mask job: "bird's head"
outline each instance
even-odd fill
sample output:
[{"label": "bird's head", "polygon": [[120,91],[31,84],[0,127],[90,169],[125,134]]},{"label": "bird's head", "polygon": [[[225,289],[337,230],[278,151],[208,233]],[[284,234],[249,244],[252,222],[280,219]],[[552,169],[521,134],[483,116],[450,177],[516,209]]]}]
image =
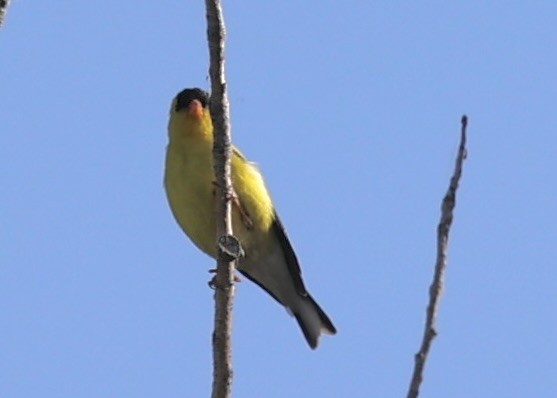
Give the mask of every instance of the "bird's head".
[{"label": "bird's head", "polygon": [[169,130],[171,138],[178,138],[171,135],[178,135],[184,137],[189,136],[192,138],[205,138],[212,139],[213,126],[209,110],[209,94],[198,88],[188,88],[179,92],[172,102],[170,111]]}]

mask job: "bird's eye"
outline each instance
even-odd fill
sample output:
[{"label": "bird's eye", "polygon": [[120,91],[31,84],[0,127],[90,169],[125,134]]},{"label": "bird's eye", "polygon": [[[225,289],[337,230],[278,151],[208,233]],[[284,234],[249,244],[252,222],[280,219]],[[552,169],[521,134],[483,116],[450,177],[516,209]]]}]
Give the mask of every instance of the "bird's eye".
[{"label": "bird's eye", "polygon": [[197,98],[201,103],[204,108],[206,108],[209,104],[210,101],[208,96],[207,93],[203,92],[203,96],[201,96],[198,98]]}]

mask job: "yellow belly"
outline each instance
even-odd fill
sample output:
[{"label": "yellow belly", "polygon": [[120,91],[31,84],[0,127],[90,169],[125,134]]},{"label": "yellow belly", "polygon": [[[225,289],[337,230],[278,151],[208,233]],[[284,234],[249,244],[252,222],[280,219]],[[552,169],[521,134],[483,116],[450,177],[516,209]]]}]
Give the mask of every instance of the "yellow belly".
[{"label": "yellow belly", "polygon": [[[166,168],[164,181],[168,199],[174,216],[181,227],[191,240],[203,251],[212,257],[216,257],[215,195],[211,145],[206,145],[195,150],[182,151],[180,146],[170,144],[167,150]],[[266,251],[270,241],[268,237],[274,218],[274,212],[271,200],[259,171],[234,150],[232,161],[232,181],[235,192],[241,204],[248,214],[253,224],[253,228],[248,229],[241,217],[236,205],[232,205],[232,215],[233,233],[240,241],[247,257],[254,256]]]}]

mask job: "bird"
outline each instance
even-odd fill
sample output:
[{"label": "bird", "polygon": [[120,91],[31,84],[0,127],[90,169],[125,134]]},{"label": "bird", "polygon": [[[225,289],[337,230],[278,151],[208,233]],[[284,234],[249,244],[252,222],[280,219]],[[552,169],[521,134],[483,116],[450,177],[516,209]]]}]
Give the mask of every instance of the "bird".
[{"label": "bird", "polygon": [[[262,175],[255,164],[247,160],[234,145],[231,152],[232,216],[233,235],[239,239],[244,255],[237,261],[236,268],[241,274],[259,286],[286,309],[297,321],[309,346],[313,349],[317,348],[321,334],[335,335],[337,331],[331,320],[309,293],[304,284],[300,264],[282,223],[278,216]],[[209,107],[210,95],[200,88],[186,88],[175,96],[171,104],[168,127],[168,143],[165,162],[164,185],[170,208],[175,219],[183,231],[199,249],[213,258],[217,257],[215,206],[215,179],[213,165],[213,126]]]}]

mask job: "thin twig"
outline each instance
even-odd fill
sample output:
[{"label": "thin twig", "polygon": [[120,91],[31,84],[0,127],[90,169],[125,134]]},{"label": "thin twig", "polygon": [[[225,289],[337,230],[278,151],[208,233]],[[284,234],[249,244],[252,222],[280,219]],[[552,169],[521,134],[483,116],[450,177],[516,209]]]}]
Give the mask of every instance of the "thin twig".
[{"label": "thin twig", "polygon": [[[210,106],[214,129],[214,143],[213,150],[216,185],[216,235],[221,243],[223,238],[232,236],[231,209],[231,194],[232,190],[230,174],[231,170],[231,144],[229,110],[224,64],[224,53],[226,32],[220,0],[206,0],[207,30],[210,58],[211,98]],[[232,376],[231,334],[232,328],[232,307],[234,291],[233,278],[234,261],[227,257],[219,246],[217,264],[217,271],[213,285],[215,289],[215,311],[213,341],[213,375],[212,398],[226,398],[231,396]]]},{"label": "thin twig", "polygon": [[464,115],[461,120],[461,133],[460,144],[456,160],[455,167],[448,190],[442,202],[441,211],[441,218],[437,230],[437,257],[433,280],[429,290],[429,301],[426,313],[426,319],[424,333],[421,345],[419,352],[415,356],[415,360],[414,369],[409,389],[407,394],[407,398],[417,398],[419,394],[419,390],[423,379],[423,372],[432,342],[437,335],[436,326],[436,319],[441,296],[444,284],[444,274],[446,269],[447,263],[448,241],[450,229],[453,219],[453,213],[456,203],[456,194],[462,173],[463,163],[467,155],[466,144],[466,139],[467,117]]},{"label": "thin twig", "polygon": [[10,2],[10,0],[0,0],[0,27],[1,27],[4,21],[8,6],[9,6]]}]

